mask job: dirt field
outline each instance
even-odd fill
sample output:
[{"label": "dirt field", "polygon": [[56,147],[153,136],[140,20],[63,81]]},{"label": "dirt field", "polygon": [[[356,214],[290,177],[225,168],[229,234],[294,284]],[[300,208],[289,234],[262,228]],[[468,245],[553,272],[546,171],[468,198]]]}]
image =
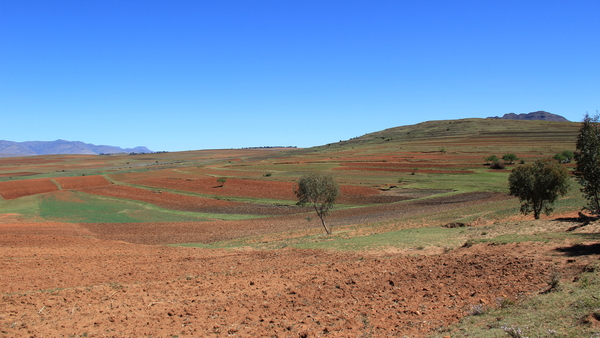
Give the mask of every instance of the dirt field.
[{"label": "dirt field", "polygon": [[[0,335],[7,337],[122,337],[131,336],[172,337],[230,336],[323,337],[395,336],[419,337],[458,321],[476,305],[493,306],[499,297],[517,299],[544,289],[550,273],[557,270],[567,277],[598,256],[568,257],[553,247],[538,243],[499,245],[480,245],[455,250],[436,256],[410,256],[388,253],[343,253],[314,250],[285,249],[268,251],[234,251],[168,247],[160,245],[133,244],[118,240],[100,239],[109,235],[96,232],[101,226],[85,228],[76,224],[56,223],[22,223],[6,214],[0,221],[0,267],[3,272],[0,276]],[[164,224],[145,229],[135,228],[132,232],[157,234],[168,230]]]},{"label": "dirt field", "polygon": [[3,198],[8,200],[26,196],[50,192],[58,190],[58,186],[49,179],[29,179],[27,180],[23,180],[0,182],[0,194]]}]

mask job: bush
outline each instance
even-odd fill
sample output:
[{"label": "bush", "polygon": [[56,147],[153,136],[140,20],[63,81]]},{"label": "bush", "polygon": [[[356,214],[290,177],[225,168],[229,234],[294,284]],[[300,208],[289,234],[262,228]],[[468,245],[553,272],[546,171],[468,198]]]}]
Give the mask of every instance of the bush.
[{"label": "bush", "polygon": [[506,163],[511,164],[515,162],[518,158],[515,154],[504,154],[502,158]]},{"label": "bush", "polygon": [[567,193],[569,185],[569,174],[567,170],[559,164],[550,159],[544,160],[537,160],[532,164],[525,165],[514,168],[509,176],[509,184],[510,194],[519,198],[521,205],[520,211],[524,214],[533,212],[535,220],[539,218],[542,211],[549,215],[553,209],[552,205],[559,196],[563,196]]},{"label": "bush", "polygon": [[492,169],[505,169],[505,165],[503,163],[499,162],[493,162],[491,166],[489,167]]},{"label": "bush", "polygon": [[484,159],[486,162],[487,163],[494,163],[499,162],[499,158],[495,155],[491,155],[489,156]]}]

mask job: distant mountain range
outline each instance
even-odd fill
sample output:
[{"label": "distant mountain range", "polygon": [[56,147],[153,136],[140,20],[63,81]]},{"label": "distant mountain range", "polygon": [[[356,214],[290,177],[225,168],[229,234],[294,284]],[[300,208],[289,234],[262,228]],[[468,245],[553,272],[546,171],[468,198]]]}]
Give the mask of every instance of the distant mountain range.
[{"label": "distant mountain range", "polygon": [[525,114],[518,114],[510,113],[506,114],[501,117],[495,116],[497,117],[488,117],[491,119],[501,119],[524,120],[542,120],[546,121],[565,122],[570,122],[567,119],[559,115],[558,115],[543,111],[538,111]]},{"label": "distant mountain range", "polygon": [[0,157],[32,156],[37,155],[66,154],[82,154],[93,155],[119,153],[152,153],[152,151],[143,146],[132,148],[122,148],[114,146],[89,144],[78,141],[59,140],[53,141],[37,141],[17,142],[0,140]]}]

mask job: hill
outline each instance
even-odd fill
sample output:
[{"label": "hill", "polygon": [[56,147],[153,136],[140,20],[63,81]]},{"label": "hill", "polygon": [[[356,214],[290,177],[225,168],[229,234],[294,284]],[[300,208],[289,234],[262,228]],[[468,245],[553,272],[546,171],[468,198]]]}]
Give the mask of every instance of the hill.
[{"label": "hill", "polygon": [[141,146],[133,148],[122,148],[114,146],[89,144],[78,141],[59,140],[53,141],[35,141],[17,142],[0,140],[0,157],[11,157],[26,156],[43,155],[66,154],[77,154],[84,155],[122,153],[151,153],[152,151],[145,147]]},{"label": "hill", "polygon": [[569,122],[567,119],[559,115],[558,115],[543,111],[538,111],[525,114],[518,114],[510,113],[506,114],[501,117],[495,116],[497,117],[489,117],[495,119],[501,119],[524,120],[539,120],[546,121],[565,122]]},{"label": "hill", "polygon": [[312,148],[313,151],[326,149],[337,150],[352,148],[356,150],[364,148],[370,152],[378,152],[395,151],[394,147],[401,147],[406,150],[431,152],[438,151],[442,148],[448,150],[469,152],[491,150],[534,153],[539,152],[547,152],[550,148],[563,147],[574,148],[576,138],[580,124],[573,122],[560,122],[532,120],[491,119],[471,118],[469,119],[428,121],[417,124],[391,128],[367,134],[347,140]]},{"label": "hill", "polygon": [[[383,130],[345,141],[307,149],[273,148],[212,150],[108,156],[86,155],[53,155],[0,159],[0,256],[5,257],[1,285],[0,332],[4,336],[116,335],[131,336],[311,336],[416,337],[469,336],[473,337],[534,336],[592,337],[597,333],[600,283],[598,222],[585,223],[576,216],[584,201],[575,185],[568,195],[556,202],[554,215],[537,220],[519,214],[518,199],[508,196],[507,179],[511,168],[575,147],[579,123],[493,119],[468,119],[427,122]],[[341,189],[339,202],[328,218],[334,234],[325,236],[312,208],[297,206],[293,190],[298,178],[313,171],[333,174]],[[504,170],[493,170],[483,157],[513,153],[521,159]]]}]

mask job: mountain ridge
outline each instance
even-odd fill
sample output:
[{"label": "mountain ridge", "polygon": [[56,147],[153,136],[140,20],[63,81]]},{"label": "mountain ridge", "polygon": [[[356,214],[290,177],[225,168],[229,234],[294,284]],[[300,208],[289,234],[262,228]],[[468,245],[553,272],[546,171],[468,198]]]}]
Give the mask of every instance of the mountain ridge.
[{"label": "mountain ridge", "polygon": [[521,114],[509,113],[505,114],[501,117],[496,116],[494,117],[487,117],[490,119],[501,119],[522,120],[537,120],[544,121],[567,122],[571,122],[563,117],[559,115],[554,114],[544,111],[537,111],[524,114],[526,113]]},{"label": "mountain ridge", "polygon": [[0,140],[0,157],[14,157],[25,156],[48,155],[64,154],[75,155],[93,155],[119,153],[153,153],[146,146],[140,146],[132,148],[123,148],[115,146],[103,145],[96,145],[79,141],[70,141],[59,139],[54,141],[31,141],[19,142]]}]

